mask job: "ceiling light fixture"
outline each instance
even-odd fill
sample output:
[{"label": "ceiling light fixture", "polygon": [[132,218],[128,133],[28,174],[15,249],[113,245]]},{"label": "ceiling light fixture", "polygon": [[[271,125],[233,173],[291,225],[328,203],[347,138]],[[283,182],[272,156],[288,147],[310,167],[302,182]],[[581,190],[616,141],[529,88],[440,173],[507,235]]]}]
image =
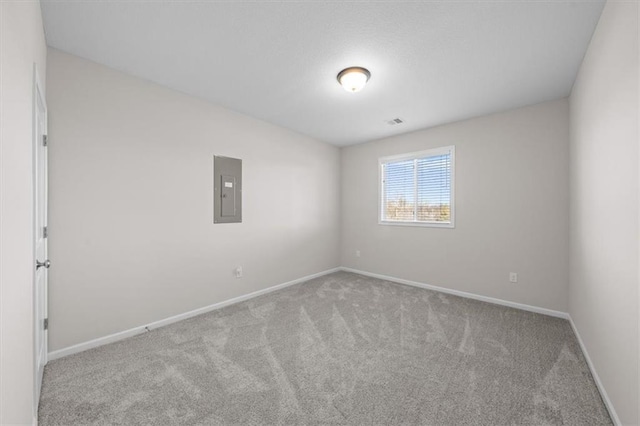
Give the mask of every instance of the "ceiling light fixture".
[{"label": "ceiling light fixture", "polygon": [[350,67],[343,70],[338,73],[337,78],[338,82],[342,85],[345,90],[349,92],[357,92],[361,90],[365,86],[369,79],[371,75],[367,69],[360,67]]}]

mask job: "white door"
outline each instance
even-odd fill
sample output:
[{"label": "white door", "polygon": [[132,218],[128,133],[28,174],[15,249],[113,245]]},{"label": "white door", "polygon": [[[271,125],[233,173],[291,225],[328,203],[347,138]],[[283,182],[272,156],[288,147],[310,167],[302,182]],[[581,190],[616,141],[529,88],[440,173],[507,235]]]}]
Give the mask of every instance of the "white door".
[{"label": "white door", "polygon": [[35,208],[34,217],[35,261],[36,259],[34,281],[35,366],[36,377],[35,390],[35,398],[36,410],[39,399],[44,367],[47,361],[47,298],[48,270],[49,266],[47,242],[47,219],[48,189],[47,166],[47,112],[45,98],[39,80],[37,72],[34,67],[34,203]]}]

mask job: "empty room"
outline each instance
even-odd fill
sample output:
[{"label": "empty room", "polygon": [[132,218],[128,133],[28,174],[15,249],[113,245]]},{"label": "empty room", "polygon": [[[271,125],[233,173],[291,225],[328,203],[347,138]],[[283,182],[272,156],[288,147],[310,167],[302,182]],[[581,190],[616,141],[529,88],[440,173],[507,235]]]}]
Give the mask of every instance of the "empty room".
[{"label": "empty room", "polygon": [[640,425],[640,170],[640,7],[637,1],[596,0],[426,1],[1,0],[0,13],[0,425]]}]

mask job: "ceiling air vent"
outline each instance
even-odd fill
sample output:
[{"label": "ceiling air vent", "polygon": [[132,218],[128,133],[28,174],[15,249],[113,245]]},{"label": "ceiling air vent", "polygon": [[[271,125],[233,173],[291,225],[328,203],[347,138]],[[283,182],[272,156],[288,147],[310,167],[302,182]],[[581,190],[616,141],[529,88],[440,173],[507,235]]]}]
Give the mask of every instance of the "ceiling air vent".
[{"label": "ceiling air vent", "polygon": [[394,126],[394,125],[398,125],[403,123],[405,122],[401,119],[399,118],[395,118],[386,122],[389,123],[387,124]]}]

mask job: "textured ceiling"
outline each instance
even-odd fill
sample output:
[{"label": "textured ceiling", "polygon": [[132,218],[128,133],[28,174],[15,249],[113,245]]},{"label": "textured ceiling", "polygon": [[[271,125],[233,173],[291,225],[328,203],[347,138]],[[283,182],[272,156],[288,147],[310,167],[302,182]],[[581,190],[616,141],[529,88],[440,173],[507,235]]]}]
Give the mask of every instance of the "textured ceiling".
[{"label": "textured ceiling", "polygon": [[[500,1],[346,2],[301,1],[289,2],[172,0],[168,1],[41,1],[48,45],[316,138],[339,146],[352,144],[561,97],[568,96],[605,1]],[[338,72],[347,66],[364,66],[372,72],[370,81],[363,91],[354,94],[344,91],[335,80]],[[406,123],[392,127],[386,122],[399,116]]]}]

